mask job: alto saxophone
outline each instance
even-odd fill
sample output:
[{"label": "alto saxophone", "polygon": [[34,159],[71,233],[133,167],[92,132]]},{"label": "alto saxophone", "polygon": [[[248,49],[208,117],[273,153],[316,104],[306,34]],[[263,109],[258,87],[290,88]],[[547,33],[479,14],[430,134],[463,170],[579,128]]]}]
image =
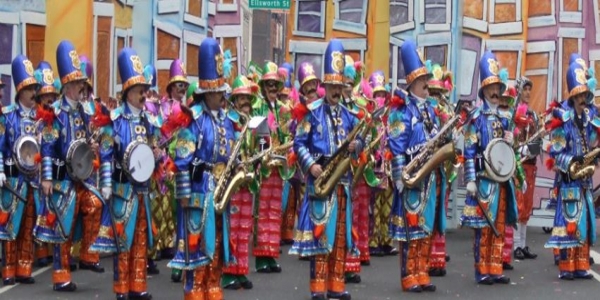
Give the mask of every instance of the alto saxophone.
[{"label": "alto saxophone", "polygon": [[266,166],[270,168],[283,166],[283,162],[287,161],[287,157],[286,154],[293,145],[293,140],[286,143],[272,148],[267,152],[263,158],[263,161]]},{"label": "alto saxophone", "polygon": [[600,153],[600,146],[592,150],[584,155],[582,163],[574,162],[569,165],[569,175],[571,179],[575,180],[584,178],[588,178],[594,175],[595,169],[595,165],[594,161]]},{"label": "alto saxophone", "polygon": [[238,112],[240,116],[244,119],[245,123],[240,134],[240,136],[233,149],[224,171],[218,180],[214,193],[214,201],[215,213],[222,214],[232,196],[239,188],[243,184],[253,179],[255,174],[252,172],[248,172],[244,164],[241,170],[235,172],[236,162],[246,133],[249,123],[249,117],[241,112]]},{"label": "alto saxophone", "polygon": [[[352,183],[354,187],[358,182],[360,178],[363,174],[366,167],[369,163],[367,162],[368,163],[363,163],[359,164],[357,168],[354,171]],[[385,133],[386,132],[382,132],[377,135],[377,136],[364,150],[367,154],[368,155],[369,155],[372,149],[380,142],[383,137]]]},{"label": "alto saxophone", "polygon": [[419,152],[404,168],[402,172],[402,180],[405,186],[409,188],[414,188],[429,174],[435,169],[446,161],[456,159],[456,150],[454,140],[444,144],[447,134],[452,133],[454,137],[454,131],[456,126],[461,120],[461,115],[456,113],[444,126]]}]

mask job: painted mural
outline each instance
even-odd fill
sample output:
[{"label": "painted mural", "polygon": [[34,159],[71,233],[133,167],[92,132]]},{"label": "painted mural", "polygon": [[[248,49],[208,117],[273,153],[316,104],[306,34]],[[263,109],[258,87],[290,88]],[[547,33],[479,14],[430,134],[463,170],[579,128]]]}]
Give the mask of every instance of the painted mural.
[{"label": "painted mural", "polygon": [[[231,50],[235,73],[240,69],[244,53],[238,50],[242,47],[242,24],[241,5],[247,0],[67,0],[0,0],[0,72],[3,82],[11,83],[10,66],[13,57],[21,53],[26,54],[36,67],[40,60],[48,60],[55,69],[55,48],[62,39],[70,39],[77,48],[80,55],[87,55],[94,63],[94,78],[96,95],[103,98],[116,95],[121,89],[121,83],[116,67],[118,53],[124,47],[134,47],[144,64],[152,63],[157,67],[159,91],[163,92],[168,81],[170,63],[175,59],[180,58],[185,62],[190,81],[197,79],[197,67],[198,49],[203,38],[210,36],[219,40],[223,48]],[[11,84],[6,84],[4,101],[10,103],[14,89]]]},{"label": "painted mural", "polygon": [[[600,1],[564,0],[337,0],[327,1],[295,0],[292,4],[288,26],[289,46],[288,60],[298,65],[304,61],[310,61],[320,69],[327,40],[334,37],[343,39],[345,47],[353,56],[364,61],[368,72],[383,70],[393,86],[403,87],[406,82],[399,51],[405,39],[414,38],[425,57],[454,71],[456,86],[452,99],[475,99],[479,85],[478,61],[482,52],[487,49],[495,53],[502,66],[508,69],[511,82],[522,75],[527,76],[533,81],[532,106],[539,112],[553,99],[566,97],[565,71],[570,53],[579,52],[593,66],[600,67]],[[534,203],[535,211],[530,224],[536,226],[552,226],[552,213],[544,210],[554,174],[545,168],[543,161],[547,155],[543,155],[538,161],[538,170]],[[463,183],[459,182],[449,212],[450,222],[454,224],[460,215],[465,195]],[[600,97],[600,89],[595,94]]]}]

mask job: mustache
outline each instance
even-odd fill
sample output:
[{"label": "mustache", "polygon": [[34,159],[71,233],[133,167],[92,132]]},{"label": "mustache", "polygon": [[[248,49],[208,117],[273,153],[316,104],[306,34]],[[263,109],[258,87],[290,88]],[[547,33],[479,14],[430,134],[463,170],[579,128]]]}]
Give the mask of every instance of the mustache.
[{"label": "mustache", "polygon": [[491,95],[491,98],[499,99],[499,94],[495,93]]},{"label": "mustache", "polygon": [[332,98],[337,99],[341,97],[341,94],[340,93],[336,93],[332,95]]},{"label": "mustache", "polygon": [[308,94],[316,93],[318,91],[315,89],[309,89],[307,93]]}]

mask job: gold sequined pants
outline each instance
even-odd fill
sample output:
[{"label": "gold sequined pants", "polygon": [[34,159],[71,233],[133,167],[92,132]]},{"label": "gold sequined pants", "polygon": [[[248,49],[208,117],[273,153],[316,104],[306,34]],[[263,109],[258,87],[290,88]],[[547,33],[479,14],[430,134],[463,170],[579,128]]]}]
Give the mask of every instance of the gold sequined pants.
[{"label": "gold sequined pants", "polygon": [[[502,254],[504,245],[506,212],[506,188],[504,185],[500,185],[500,190],[497,214],[495,222],[495,226],[500,236],[495,236],[492,229],[488,226],[484,228],[475,230],[476,237],[475,238],[475,250],[479,253],[475,253],[476,258],[475,266],[480,275],[490,275],[497,276],[502,275]],[[477,254],[480,258],[477,259]]]},{"label": "gold sequined pants", "polygon": [[83,224],[83,234],[79,251],[79,257],[81,262],[90,263],[99,263],[99,253],[93,253],[89,252],[89,249],[96,239],[99,231],[102,211],[102,202],[87,189],[82,188],[77,191],[77,198],[80,202],[80,213],[82,214]]},{"label": "gold sequined pants", "polygon": [[170,188],[166,194],[161,194],[160,191],[156,191],[157,197],[151,201],[152,221],[153,221],[152,230],[154,237],[154,245],[152,249],[150,249],[149,254],[152,258],[156,257],[158,251],[174,247],[174,243],[175,223],[173,211],[173,205],[171,201],[172,194]]}]

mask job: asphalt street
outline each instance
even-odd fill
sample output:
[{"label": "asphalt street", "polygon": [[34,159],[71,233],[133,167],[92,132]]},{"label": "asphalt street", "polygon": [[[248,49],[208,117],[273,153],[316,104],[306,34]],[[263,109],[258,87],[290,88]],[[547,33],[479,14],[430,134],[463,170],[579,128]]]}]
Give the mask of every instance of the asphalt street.
[{"label": "asphalt street", "polygon": [[[591,266],[596,278],[589,280],[561,281],[557,277],[557,267],[553,265],[552,251],[542,247],[549,235],[543,233],[542,228],[529,228],[528,233],[529,247],[540,256],[536,260],[514,261],[515,270],[505,272],[513,282],[507,285],[480,286],[474,282],[473,273],[472,231],[465,229],[450,230],[447,235],[449,252],[451,259],[447,266],[448,273],[445,277],[433,278],[432,282],[438,286],[435,293],[410,294],[402,292],[400,288],[398,257],[373,257],[370,266],[363,267],[361,283],[346,286],[354,299],[384,300],[393,299],[513,299],[596,299],[600,293],[600,265]],[[77,292],[69,293],[52,292],[51,270],[47,268],[34,270],[36,283],[32,285],[18,285],[0,288],[0,300],[58,299],[115,299],[112,290],[112,259],[106,257],[101,261],[107,272],[100,274],[78,270],[72,274],[78,286]],[[309,264],[287,254],[288,247],[284,247],[280,262],[284,271],[280,274],[260,274],[253,272],[248,277],[254,284],[254,290],[225,291],[225,299],[272,300],[276,299],[299,300],[309,299],[308,270]],[[161,274],[148,278],[148,289],[156,299],[183,299],[182,285],[170,282],[170,270],[166,268],[167,260],[158,261],[161,269]],[[596,262],[600,262],[600,246],[593,247]]]}]

